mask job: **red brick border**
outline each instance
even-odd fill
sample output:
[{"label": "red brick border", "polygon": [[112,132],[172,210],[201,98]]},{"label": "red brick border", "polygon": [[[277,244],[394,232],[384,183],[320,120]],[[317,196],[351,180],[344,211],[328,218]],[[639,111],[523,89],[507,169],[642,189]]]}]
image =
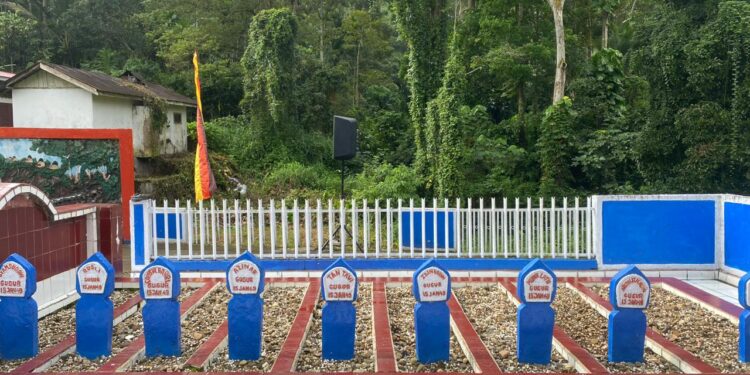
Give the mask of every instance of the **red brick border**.
[{"label": "red brick border", "polygon": [[375,367],[377,373],[388,372],[396,372],[397,368],[389,319],[386,289],[386,282],[380,278],[373,280],[372,302],[373,318],[373,336],[376,360]]},{"label": "red brick border", "polygon": [[[43,369],[54,364],[54,360],[70,351],[76,344],[76,333],[70,335],[57,344],[42,353],[22,364],[12,371],[15,373],[28,373],[33,372],[38,369]],[[130,310],[140,304],[142,300],[140,296],[136,295],[125,302],[114,310],[113,316],[115,320],[124,316]]]},{"label": "red brick border", "polygon": [[[132,358],[138,355],[145,350],[145,336],[142,334],[132,342],[132,343],[115,355],[107,362],[96,371],[101,372],[114,372],[119,370],[130,362]],[[206,282],[204,286],[194,292],[180,304],[181,319],[185,319],[188,313],[212,291],[218,284],[215,282]]]},{"label": "red brick border", "polygon": [[226,318],[221,324],[211,335],[193,354],[186,362],[183,367],[184,368],[196,369],[200,370],[206,367],[209,362],[217,353],[221,349],[225,346],[228,335],[228,320]]},{"label": "red brick border", "polygon": [[469,320],[456,296],[452,293],[451,297],[448,301],[448,305],[450,310],[451,320],[455,328],[454,332],[459,333],[458,338],[461,343],[468,349],[467,355],[473,367],[475,372],[490,374],[497,374],[502,372],[498,365]]},{"label": "red brick border", "polygon": [[[720,371],[702,361],[696,356],[674,343],[670,341],[652,329],[647,327],[646,336],[646,341],[648,346],[655,352],[687,373],[716,373]],[[606,317],[612,309],[612,305],[598,294],[586,286],[580,283],[569,283],[568,286],[581,295],[582,299],[591,304],[597,312]],[[678,359],[678,363],[674,363],[669,357],[673,357]],[[662,354],[665,352],[669,353],[669,356]]]},{"label": "red brick border", "polygon": [[291,327],[276,359],[270,371],[271,373],[286,372],[292,372],[295,366],[307,333],[320,293],[320,279],[311,277],[307,290]]},{"label": "red brick border", "polygon": [[719,297],[713,295],[701,289],[682,280],[674,278],[664,278],[657,283],[665,290],[694,302],[723,317],[729,320],[737,326],[739,323],[738,317],[744,309],[727,301]]},{"label": "red brick border", "polygon": [[[584,371],[596,374],[609,372],[593,355],[582,347],[565,332],[559,325],[555,324],[553,334],[553,340],[557,341],[569,354],[575,358],[576,365],[580,364]],[[509,281],[504,281],[499,284],[505,289],[517,305],[521,302],[517,294],[516,286]],[[578,366],[575,367],[580,370]]]}]

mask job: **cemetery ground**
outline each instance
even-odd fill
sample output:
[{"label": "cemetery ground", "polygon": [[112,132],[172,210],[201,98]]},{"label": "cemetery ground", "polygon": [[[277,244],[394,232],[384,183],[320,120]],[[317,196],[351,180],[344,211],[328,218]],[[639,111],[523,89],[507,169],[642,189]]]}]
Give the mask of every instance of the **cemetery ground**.
[{"label": "cemetery ground", "polygon": [[359,372],[368,373],[409,372],[496,373],[505,372],[544,373],[747,373],[750,369],[737,361],[737,319],[740,310],[712,300],[684,281],[670,278],[650,278],[653,285],[651,303],[646,312],[648,318],[647,347],[643,364],[608,363],[607,355],[608,278],[559,278],[556,301],[552,304],[557,314],[550,365],[531,365],[519,363],[516,356],[516,309],[519,303],[515,278],[481,277],[453,277],[453,297],[448,301],[451,317],[451,361],[421,365],[416,359],[413,314],[415,301],[411,291],[411,277],[361,277],[357,303],[357,334],[354,360],[334,362],[321,360],[321,312],[320,279],[307,277],[271,278],[267,280],[264,296],[263,351],[259,361],[236,361],[228,359],[226,307],[230,297],[222,278],[186,279],[180,295],[182,325],[182,356],[145,358],[141,309],[144,303],[138,294],[137,279],[119,278],[112,298],[115,306],[115,319],[112,356],[90,361],[75,355],[74,302],[40,319],[40,349],[38,357],[23,361],[0,361],[1,371],[20,373],[38,372],[59,373],[86,372],[167,372],[190,371],[221,372]]}]

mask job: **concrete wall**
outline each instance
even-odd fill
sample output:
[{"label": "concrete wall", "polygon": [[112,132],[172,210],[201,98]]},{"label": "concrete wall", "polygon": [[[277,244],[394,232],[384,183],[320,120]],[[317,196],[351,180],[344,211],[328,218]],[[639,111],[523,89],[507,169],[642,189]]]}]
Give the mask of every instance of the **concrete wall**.
[{"label": "concrete wall", "polygon": [[750,271],[750,202],[745,199],[737,199],[737,202],[724,202],[724,265],[745,272]]},{"label": "concrete wall", "polygon": [[135,118],[135,112],[132,99],[124,98],[119,98],[100,96],[93,96],[93,128],[104,129],[123,128],[127,129],[131,128]]},{"label": "concrete wall", "polygon": [[93,110],[93,100],[91,94],[79,88],[56,88],[52,89],[34,88],[15,88],[13,92],[13,119],[14,127],[21,128],[84,128],[89,129],[94,127]]}]

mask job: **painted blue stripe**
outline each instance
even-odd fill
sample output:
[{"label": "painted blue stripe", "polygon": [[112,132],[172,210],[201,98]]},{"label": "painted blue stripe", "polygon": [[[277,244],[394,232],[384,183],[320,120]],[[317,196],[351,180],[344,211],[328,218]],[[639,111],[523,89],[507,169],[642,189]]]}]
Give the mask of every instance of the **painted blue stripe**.
[{"label": "painted blue stripe", "polygon": [[[466,270],[470,271],[489,270],[519,270],[529,263],[530,259],[438,259],[441,265],[450,270]],[[429,258],[402,258],[400,259],[346,259],[347,263],[357,271],[390,270],[414,270]],[[314,271],[323,270],[332,264],[337,259],[301,259],[279,260],[264,259],[259,260],[266,271]],[[178,271],[184,272],[195,271],[225,271],[232,260],[200,261],[181,260],[173,262]],[[543,260],[547,266],[555,270],[595,270],[597,266],[596,260],[550,259]]]}]

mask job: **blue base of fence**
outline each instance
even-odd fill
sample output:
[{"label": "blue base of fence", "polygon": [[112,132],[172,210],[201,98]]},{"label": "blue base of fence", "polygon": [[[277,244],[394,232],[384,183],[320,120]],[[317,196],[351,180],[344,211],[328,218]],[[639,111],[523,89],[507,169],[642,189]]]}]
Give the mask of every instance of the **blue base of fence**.
[{"label": "blue base of fence", "polygon": [[94,359],[103,356],[111,356],[112,348],[113,318],[113,303],[109,298],[102,295],[95,295],[83,294],[76,305],[76,350],[79,355],[88,359]]},{"label": "blue base of fence", "polygon": [[[440,264],[449,270],[519,270],[526,266],[532,259],[492,259],[472,258],[468,259],[440,258]],[[358,259],[346,259],[347,263],[358,271],[369,270],[415,270],[427,260],[432,258],[367,259],[360,258]],[[317,271],[327,269],[337,259],[291,259],[283,260],[258,257],[266,271]],[[176,269],[181,272],[208,271],[218,271],[225,272],[232,260],[200,261],[181,260],[172,262]],[[554,270],[597,270],[596,260],[558,259],[546,259],[545,264]]]}]

